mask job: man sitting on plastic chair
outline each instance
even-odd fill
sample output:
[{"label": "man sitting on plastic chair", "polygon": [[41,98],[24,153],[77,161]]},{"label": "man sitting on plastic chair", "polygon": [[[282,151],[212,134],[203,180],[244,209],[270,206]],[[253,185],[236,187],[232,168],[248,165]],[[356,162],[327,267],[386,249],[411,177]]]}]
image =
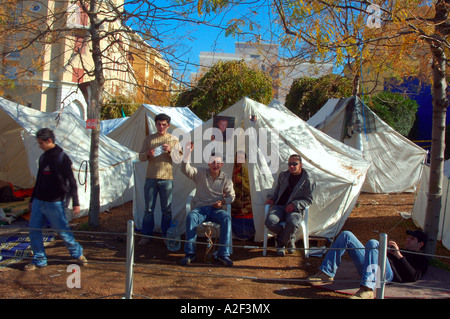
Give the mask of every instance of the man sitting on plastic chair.
[{"label": "man sitting on plastic chair", "polygon": [[277,256],[284,256],[286,252],[286,245],[288,253],[293,253],[295,248],[295,234],[299,227],[304,215],[304,208],[312,204],[315,184],[309,176],[306,170],[302,168],[302,160],[299,154],[294,154],[289,157],[288,170],[280,173],[276,184],[273,193],[268,195],[266,203],[272,206],[271,207],[265,221],[265,225],[271,232],[276,234]]},{"label": "man sitting on plastic chair", "polygon": [[208,164],[208,168],[197,168],[193,167],[189,164],[189,160],[193,147],[193,143],[187,143],[186,149],[181,167],[181,171],[196,183],[196,193],[192,201],[192,209],[186,217],[186,236],[185,251],[186,255],[181,261],[181,265],[189,265],[195,258],[195,243],[197,236],[197,226],[206,221],[210,221],[220,225],[219,248],[217,260],[226,266],[232,266],[233,263],[229,256],[231,251],[231,216],[226,210],[226,206],[232,203],[235,197],[232,180],[220,169],[224,166],[222,155],[211,154]]}]

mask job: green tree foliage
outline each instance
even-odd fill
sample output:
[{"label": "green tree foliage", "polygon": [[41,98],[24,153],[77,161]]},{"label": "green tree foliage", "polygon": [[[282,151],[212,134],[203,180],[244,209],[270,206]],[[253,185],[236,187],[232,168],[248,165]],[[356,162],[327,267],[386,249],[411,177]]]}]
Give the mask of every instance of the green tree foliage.
[{"label": "green tree foliage", "polygon": [[272,80],[267,73],[250,67],[243,61],[237,61],[225,62],[219,61],[201,78],[196,86],[190,90],[184,92],[179,95],[175,102],[175,106],[189,106],[197,116],[203,120],[207,120],[214,115],[219,113],[237,102],[244,97],[248,97],[263,104],[269,104],[273,97]]},{"label": "green tree foliage", "polygon": [[126,116],[130,116],[132,114],[138,109],[139,105],[131,98],[121,94],[115,94],[108,99],[104,100],[101,110],[101,120],[111,119],[118,118]]},{"label": "green tree foliage", "polygon": [[366,105],[378,115],[381,119],[398,132],[404,136],[408,136],[410,131],[413,126],[418,106],[417,102],[409,98],[406,98],[398,93],[389,92],[385,91],[386,92],[380,92],[365,99]]},{"label": "green tree foliage", "polygon": [[306,121],[312,116],[331,98],[339,98],[352,96],[352,82],[347,78],[337,75],[331,74],[316,78],[303,77],[294,80],[292,84],[289,92],[286,97],[285,106],[299,117]]}]

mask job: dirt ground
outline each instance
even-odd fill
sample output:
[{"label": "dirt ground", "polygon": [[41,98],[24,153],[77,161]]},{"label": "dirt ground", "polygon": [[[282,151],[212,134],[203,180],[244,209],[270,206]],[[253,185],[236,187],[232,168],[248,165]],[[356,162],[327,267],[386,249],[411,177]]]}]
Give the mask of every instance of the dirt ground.
[{"label": "dirt ground", "polygon": [[[209,264],[202,261],[205,245],[198,245],[198,261],[189,267],[180,266],[179,261],[184,255],[182,251],[174,253],[168,251],[161,240],[155,239],[147,246],[136,245],[133,290],[133,299],[328,299],[347,299],[348,296],[311,287],[303,280],[308,276],[316,272],[323,258],[317,257],[304,258],[303,251],[299,250],[292,255],[277,257],[273,249],[269,250],[267,256],[263,257],[261,243],[234,241],[233,267],[225,267],[218,264]],[[126,284],[126,235],[127,221],[132,219],[132,202],[101,214],[101,228],[94,231],[86,230],[87,219],[78,219],[73,227],[77,231],[75,236],[82,245],[89,262],[87,266],[81,268],[81,288],[68,288],[67,283],[72,275],[66,269],[73,261],[59,238],[46,248],[49,259],[49,266],[32,272],[26,272],[22,270],[28,259],[13,265],[8,269],[0,272],[0,289],[2,299],[119,299],[124,297]],[[406,237],[405,229],[416,228],[411,220],[402,218],[400,212],[411,212],[414,198],[412,194],[377,195],[371,194],[362,194],[342,230],[351,230],[364,242],[372,238],[379,238],[379,233],[387,233],[390,238],[403,244]],[[439,243],[436,255],[450,256],[450,252]],[[323,246],[325,241],[312,239],[311,246]],[[273,241],[269,241],[269,246],[273,248]],[[449,264],[448,258],[442,261]],[[302,247],[302,243],[298,242],[298,247]],[[136,242],[141,238],[136,235]]]}]

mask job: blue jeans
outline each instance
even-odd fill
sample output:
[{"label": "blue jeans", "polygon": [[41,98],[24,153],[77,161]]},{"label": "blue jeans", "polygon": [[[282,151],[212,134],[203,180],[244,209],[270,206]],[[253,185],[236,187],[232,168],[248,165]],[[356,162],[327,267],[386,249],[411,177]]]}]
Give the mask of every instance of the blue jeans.
[{"label": "blue jeans", "polygon": [[278,205],[274,205],[269,212],[266,218],[265,223],[266,227],[273,233],[277,234],[277,239],[285,245],[292,239],[295,239],[295,234],[297,231],[303,218],[303,213],[297,212],[295,211],[288,214],[285,210],[285,206]]},{"label": "blue jeans", "polygon": [[[358,272],[361,277],[360,285],[365,286],[369,288],[374,289],[376,285],[378,265],[379,247],[379,242],[376,240],[369,240],[365,246],[358,240],[354,234],[348,231],[343,231],[338,237],[332,246],[333,249],[329,250],[319,269],[330,277],[334,277],[344,254],[347,251],[356,267]],[[388,283],[393,280],[393,272],[388,260],[386,264],[385,278]]]},{"label": "blue jeans", "polygon": [[59,230],[58,234],[64,242],[70,254],[73,258],[77,259],[83,255],[83,250],[80,244],[76,242],[69,226],[64,209],[65,206],[63,201],[53,202],[42,201],[35,198],[32,202],[32,211],[29,226],[31,229],[29,233],[31,247],[33,251],[34,255],[32,263],[38,266],[47,266],[47,258],[44,247],[41,228],[45,226],[48,221],[53,229]]},{"label": "blue jeans", "polygon": [[197,238],[197,226],[206,221],[211,221],[220,225],[220,231],[219,242],[220,246],[218,252],[218,256],[226,257],[230,256],[231,244],[232,244],[231,231],[231,216],[226,210],[214,208],[213,206],[205,206],[196,208],[189,213],[186,218],[186,241],[184,250],[185,250],[186,255],[195,255],[195,242]]},{"label": "blue jeans", "polygon": [[166,237],[172,218],[171,204],[172,200],[172,192],[173,182],[172,180],[154,179],[146,179],[144,187],[145,210],[142,227],[142,233],[149,236],[153,235],[155,222],[154,221],[154,214],[158,192],[160,197],[160,204],[162,213],[161,224],[162,236]]}]

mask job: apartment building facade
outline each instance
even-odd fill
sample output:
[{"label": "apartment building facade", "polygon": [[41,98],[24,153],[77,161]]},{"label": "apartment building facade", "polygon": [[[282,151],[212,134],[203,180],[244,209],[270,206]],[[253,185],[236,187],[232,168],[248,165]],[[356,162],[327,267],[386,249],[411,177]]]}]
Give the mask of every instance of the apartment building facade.
[{"label": "apartment building facade", "polygon": [[284,59],[280,57],[278,45],[269,43],[255,42],[257,43],[241,42],[235,42],[235,53],[200,52],[200,66],[198,72],[191,74],[191,84],[195,84],[214,64],[220,61],[224,62],[229,61],[243,60],[250,66],[255,67],[267,73],[272,77],[274,97],[283,104],[294,79],[301,77],[319,77],[323,75],[331,73],[333,64],[313,64]]},{"label": "apartment building facade", "polygon": [[[15,83],[14,88],[5,89],[2,95],[6,98],[42,111],[50,112],[65,108],[71,108],[86,121],[88,113],[88,105],[77,85],[93,80],[93,64],[89,28],[90,24],[88,16],[84,13],[77,1],[40,0],[42,1],[17,1],[13,14],[12,23],[22,27],[28,25],[32,28],[54,28],[54,32],[46,32],[46,38],[35,42],[28,47],[23,45],[28,38],[45,33],[20,31],[11,33],[0,44],[0,51],[11,52],[3,57],[0,69],[1,74]],[[158,68],[163,69],[165,74],[170,74],[169,64],[153,49],[146,45],[143,61],[150,56],[159,56],[146,63],[134,63],[137,53],[131,53],[136,46],[131,42],[139,40],[136,36],[132,37],[126,32],[127,28],[114,19],[109,19],[113,22],[102,23],[101,31],[107,35],[102,42],[103,68],[105,79],[105,95],[119,93],[136,96],[139,82],[152,86],[155,81],[165,87],[170,87],[170,77],[159,77],[151,70],[155,65],[155,61],[158,60]],[[123,0],[114,0],[112,4],[119,5],[123,4]],[[107,8],[103,10],[105,15],[114,11]],[[15,50],[14,44],[19,44],[20,50]]]}]

